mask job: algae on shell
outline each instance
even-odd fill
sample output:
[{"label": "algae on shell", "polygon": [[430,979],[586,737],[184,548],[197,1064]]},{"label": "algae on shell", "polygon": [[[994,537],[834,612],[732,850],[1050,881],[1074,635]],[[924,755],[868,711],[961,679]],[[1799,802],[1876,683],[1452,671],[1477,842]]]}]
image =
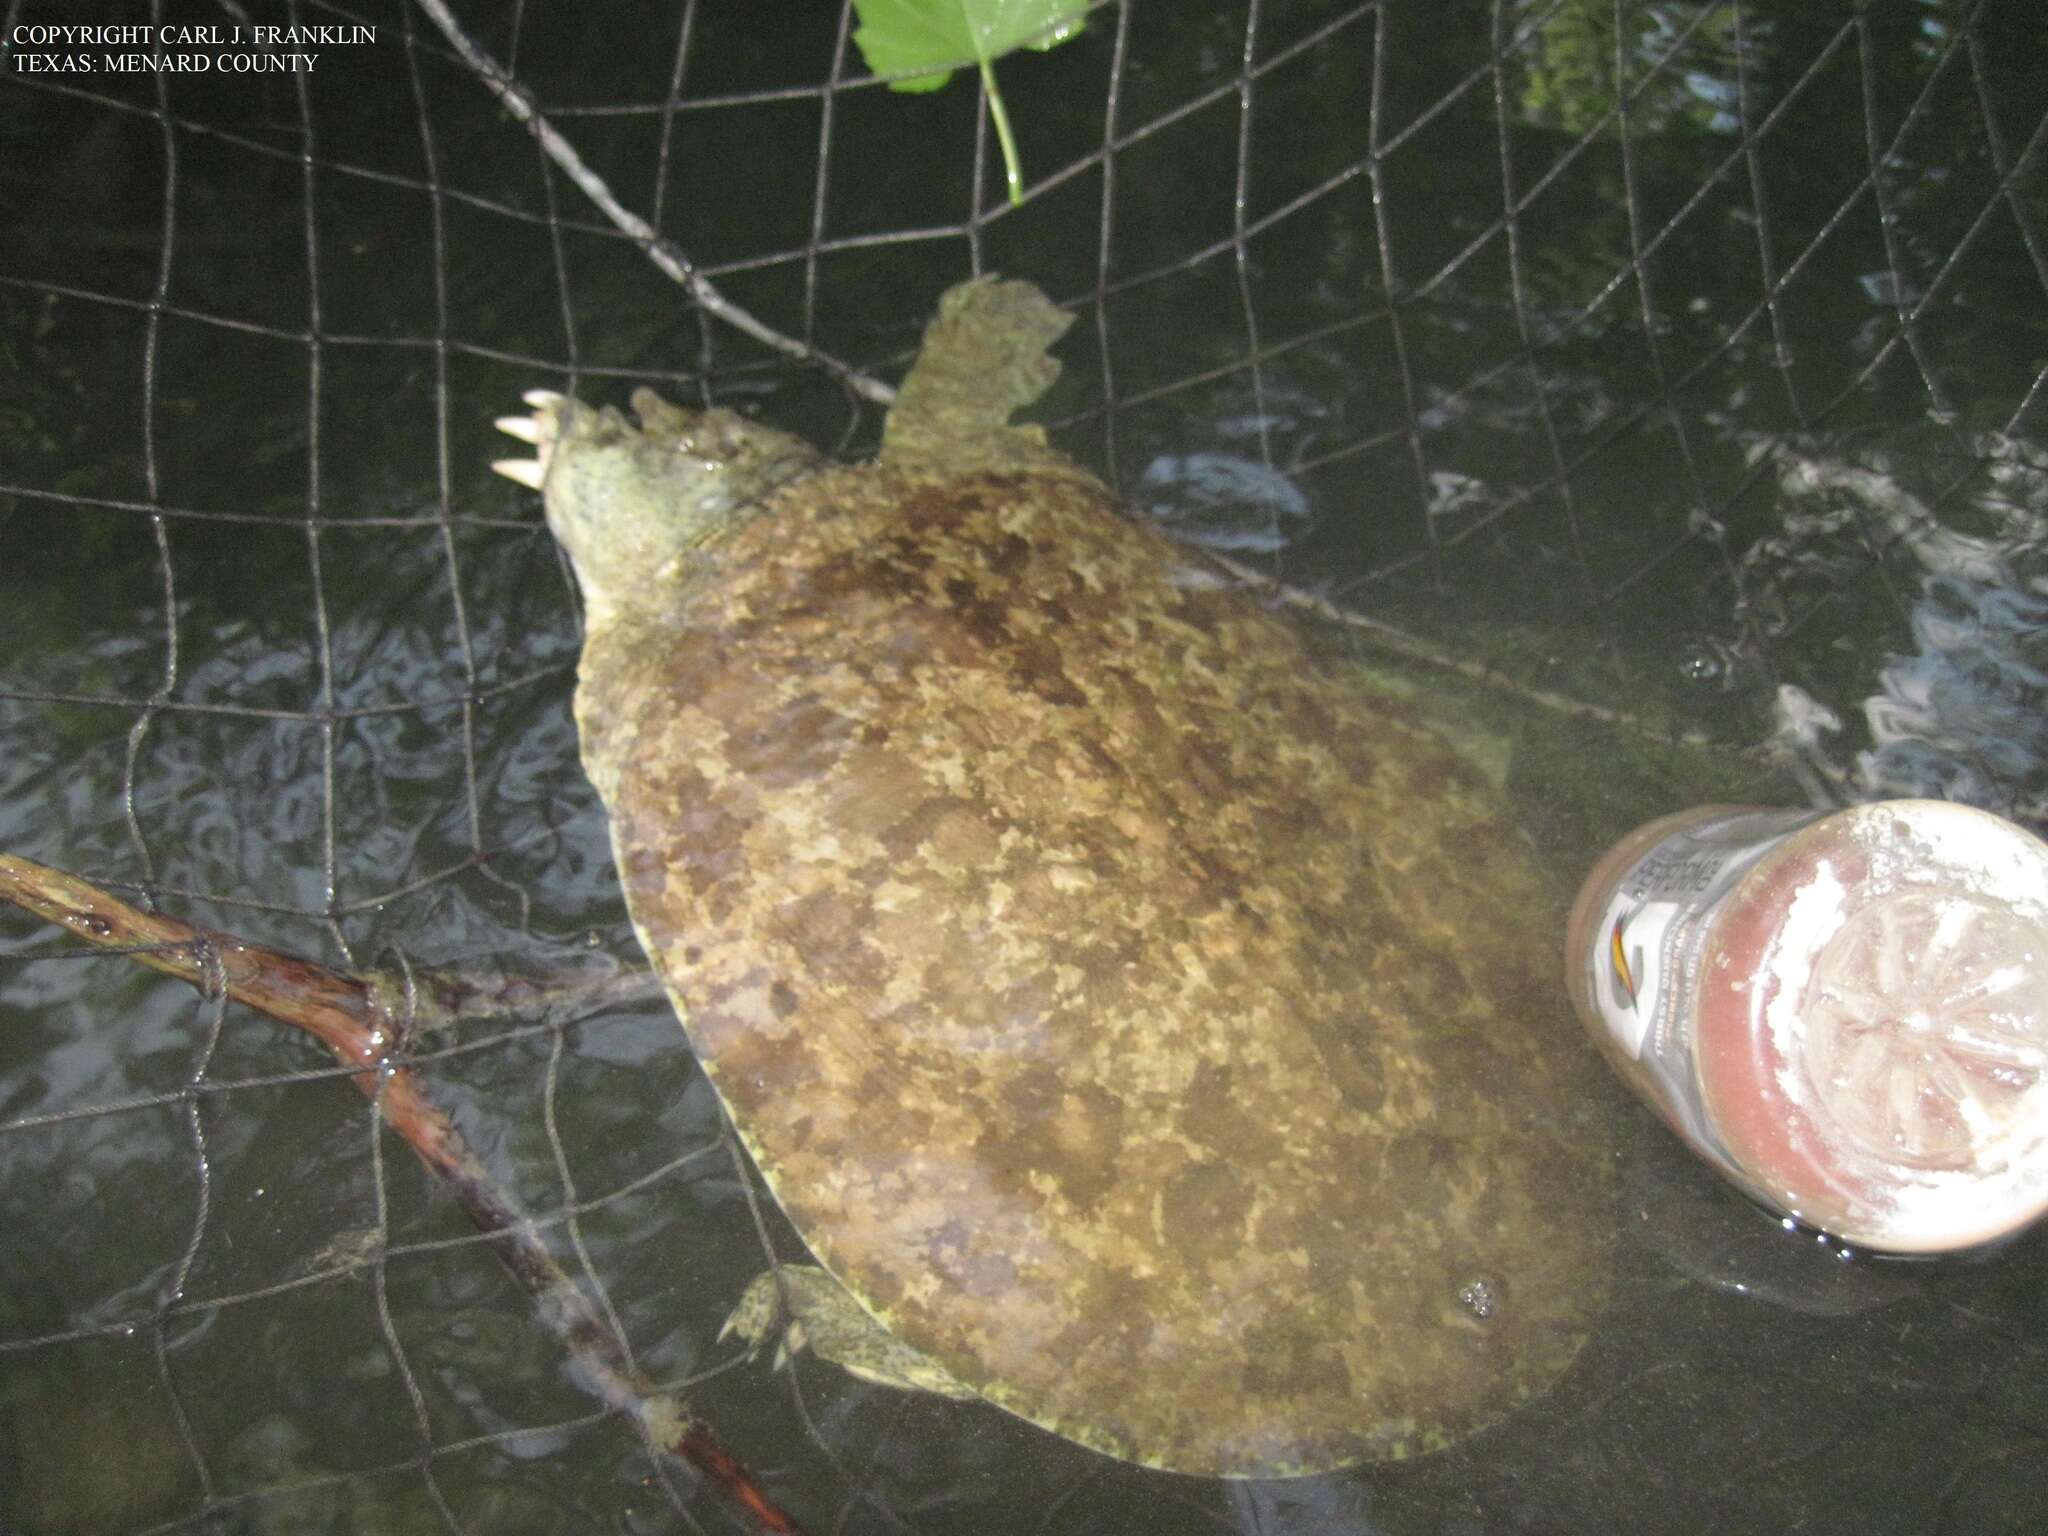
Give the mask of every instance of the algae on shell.
[{"label": "algae on shell", "polygon": [[1027,284],[979,280],[948,293],[871,465],[836,466],[730,412],[678,410],[641,391],[641,425],[546,394],[512,428],[542,451],[517,474],[540,487],[585,591],[588,627],[575,704],[585,765],[609,809],[617,864],[636,929],[743,1141],[806,1243],[871,1316],[974,1393],[1054,1432],[1133,1462],[1215,1476],[1282,1476],[1423,1452],[1471,1433],[1552,1384],[1571,1363],[1605,1297],[1611,1245],[1611,1169],[1573,1114],[1597,1064],[1568,1017],[1559,982],[1557,898],[1487,784],[1397,702],[1360,694],[1324,676],[1289,627],[1155,532],[1121,517],[1104,485],[1007,417],[1047,387],[1065,317]]}]

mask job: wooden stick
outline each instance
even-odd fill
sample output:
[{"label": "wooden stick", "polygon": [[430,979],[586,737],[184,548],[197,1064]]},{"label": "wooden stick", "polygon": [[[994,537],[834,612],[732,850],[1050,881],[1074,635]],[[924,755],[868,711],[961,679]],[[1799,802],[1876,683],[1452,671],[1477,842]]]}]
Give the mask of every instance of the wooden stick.
[{"label": "wooden stick", "polygon": [[417,0],[463,60],[508,111],[533,132],[543,151],[617,228],[630,237],[665,275],[682,285],[699,307],[767,346],[795,360],[820,367],[854,393],[885,406],[894,399],[894,389],[837,358],[773,328],[724,296],[675,246],[625,206],[535,105],[529,93],[497,62],[463,32],[444,0]]},{"label": "wooden stick", "polygon": [[1709,748],[1727,746],[1702,731],[1663,728],[1621,711],[1530,685],[1488,664],[1455,656],[1390,623],[1338,605],[1321,595],[1287,584],[1233,558],[1205,548],[1199,554],[1255,592],[1262,593],[1283,606],[1311,613],[1325,621],[1368,633],[1397,654],[1452,673],[1550,712],[1587,720],[1664,745]]},{"label": "wooden stick", "polygon": [[[698,1468],[761,1536],[803,1536],[800,1526],[770,1499],[759,1483],[678,1397],[659,1391],[631,1362],[620,1339],[481,1163],[409,1066],[395,1056],[423,994],[432,1009],[454,1010],[481,992],[476,981],[435,973],[410,998],[393,978],[359,975],[127,905],[77,876],[15,856],[0,854],[0,897],[102,948],[123,950],[136,962],[185,981],[209,997],[222,985],[235,1001],[315,1036],[351,1072],[350,1079],[441,1179],[531,1298],[541,1322],[569,1353],[588,1389],[610,1408],[631,1415],[650,1443]],[[549,995],[560,990],[535,982],[497,995]]]}]

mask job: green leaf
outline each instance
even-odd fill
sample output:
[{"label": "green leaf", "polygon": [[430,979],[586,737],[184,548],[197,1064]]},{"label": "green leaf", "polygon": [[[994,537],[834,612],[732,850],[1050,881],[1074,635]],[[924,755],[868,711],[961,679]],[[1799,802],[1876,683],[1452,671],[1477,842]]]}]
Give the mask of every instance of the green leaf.
[{"label": "green leaf", "polygon": [[1080,33],[1089,0],[854,0],[860,24],[853,37],[871,71],[878,76],[903,76],[890,81],[890,89],[908,92],[936,91],[948,82],[955,66],[972,59],[979,66],[1004,158],[1010,201],[1020,204],[1022,176],[1013,135],[993,73],[993,61],[1023,46],[1044,51]]}]

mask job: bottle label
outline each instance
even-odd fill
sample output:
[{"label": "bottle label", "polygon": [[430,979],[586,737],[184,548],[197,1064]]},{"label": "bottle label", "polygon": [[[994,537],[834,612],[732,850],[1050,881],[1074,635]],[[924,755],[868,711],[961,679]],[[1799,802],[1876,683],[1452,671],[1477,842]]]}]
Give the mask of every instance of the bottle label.
[{"label": "bottle label", "polygon": [[1589,992],[1602,1022],[1628,1055],[1640,1063],[1685,1133],[1720,1163],[1732,1167],[1708,1121],[1694,1067],[1692,1008],[1702,953],[1719,906],[1755,863],[1784,837],[1828,813],[1817,811],[1745,811],[1730,813],[1677,830],[1654,846],[1621,878],[1602,913],[1592,954],[1587,956]]}]

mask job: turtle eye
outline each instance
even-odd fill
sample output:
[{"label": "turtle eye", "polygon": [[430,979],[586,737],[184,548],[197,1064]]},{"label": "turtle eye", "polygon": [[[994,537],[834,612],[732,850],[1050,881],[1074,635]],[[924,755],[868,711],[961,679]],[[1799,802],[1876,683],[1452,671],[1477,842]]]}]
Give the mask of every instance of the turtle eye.
[{"label": "turtle eye", "polygon": [[678,441],[679,451],[696,458],[707,467],[718,467],[739,456],[745,445],[746,437],[743,421],[728,412],[708,411],[699,414]]}]

